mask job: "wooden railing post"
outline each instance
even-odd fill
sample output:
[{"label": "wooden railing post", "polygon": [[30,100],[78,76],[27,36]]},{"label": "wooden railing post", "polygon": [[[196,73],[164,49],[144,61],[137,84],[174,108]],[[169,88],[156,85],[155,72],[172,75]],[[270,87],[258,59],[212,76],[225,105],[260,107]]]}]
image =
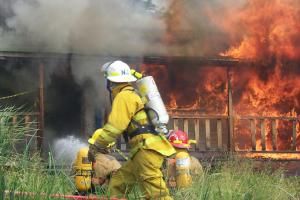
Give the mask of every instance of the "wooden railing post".
[{"label": "wooden railing post", "polygon": [[271,126],[272,130],[272,149],[276,151],[277,149],[277,135],[276,120],[274,119],[273,118]]},{"label": "wooden railing post", "polygon": [[228,125],[229,129],[228,144],[228,149],[231,151],[235,151],[234,131],[234,122],[233,109],[232,92],[232,87],[231,82],[232,76],[231,72],[230,67],[227,67],[227,71],[228,87],[228,113],[229,121]]},{"label": "wooden railing post", "polygon": [[185,131],[188,135],[189,130],[188,129],[188,119],[184,119],[183,123],[184,121],[184,133]]},{"label": "wooden railing post", "polygon": [[207,150],[211,149],[211,142],[210,127],[210,119],[205,119],[205,128],[206,132],[205,130],[206,138],[206,149],[209,149]]},{"label": "wooden railing post", "polygon": [[222,121],[221,119],[217,119],[217,137],[218,149],[221,150],[223,149],[222,132]]},{"label": "wooden railing post", "polygon": [[260,121],[261,125],[261,141],[262,151],[265,151],[266,149],[266,143],[265,128],[265,119],[261,119],[261,123]]},{"label": "wooden railing post", "polygon": [[295,120],[293,120],[293,126],[292,131],[293,129],[292,138],[292,150],[296,151],[297,146],[296,143],[297,139],[296,132],[297,119]]},{"label": "wooden railing post", "polygon": [[250,123],[251,137],[252,150],[255,151],[256,151],[256,130],[255,121],[254,119],[250,119]]},{"label": "wooden railing post", "polygon": [[44,133],[44,81],[45,71],[44,66],[45,65],[41,64],[39,66],[39,111],[38,124],[37,141],[37,147],[38,151],[43,152],[42,148]]},{"label": "wooden railing post", "polygon": [[[26,130],[30,130],[29,129],[30,125],[30,121],[31,119],[29,115],[25,115],[24,119]],[[27,131],[24,133],[24,134],[26,145],[28,145],[28,141],[29,143],[28,138],[30,141],[30,137],[31,137],[28,133]]]},{"label": "wooden railing post", "polygon": [[199,119],[195,119],[195,139],[197,143],[196,144],[196,149],[199,150],[200,146],[200,125],[199,121],[201,121]]},{"label": "wooden railing post", "polygon": [[13,125],[16,125],[17,121],[17,116],[13,116],[12,121]]},{"label": "wooden railing post", "polygon": [[174,123],[173,121],[174,126],[173,126],[175,131],[179,130],[178,129],[178,119],[175,119],[174,117]]}]

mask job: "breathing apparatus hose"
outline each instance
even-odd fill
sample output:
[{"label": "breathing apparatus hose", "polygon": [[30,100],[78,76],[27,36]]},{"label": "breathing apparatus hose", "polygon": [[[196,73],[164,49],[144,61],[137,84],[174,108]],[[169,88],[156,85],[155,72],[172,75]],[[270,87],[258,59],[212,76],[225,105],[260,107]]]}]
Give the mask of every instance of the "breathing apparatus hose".
[{"label": "breathing apparatus hose", "polygon": [[119,149],[115,146],[115,142],[113,142],[109,144],[108,147],[108,148],[112,148],[112,150],[116,152],[127,161],[128,159],[128,157]]},{"label": "breathing apparatus hose", "polygon": [[120,150],[117,148],[115,148],[115,151],[127,161],[128,161],[128,157]]}]

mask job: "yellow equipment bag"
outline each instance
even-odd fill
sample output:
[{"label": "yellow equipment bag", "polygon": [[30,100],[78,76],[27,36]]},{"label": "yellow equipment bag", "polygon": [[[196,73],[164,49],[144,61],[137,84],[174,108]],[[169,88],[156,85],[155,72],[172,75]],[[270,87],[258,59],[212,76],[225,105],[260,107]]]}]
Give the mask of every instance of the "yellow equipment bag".
[{"label": "yellow equipment bag", "polygon": [[75,177],[75,185],[78,191],[81,192],[86,192],[91,189],[92,171],[92,164],[88,159],[88,148],[81,148],[77,154],[76,160],[75,161],[73,165],[73,168],[76,174]]}]

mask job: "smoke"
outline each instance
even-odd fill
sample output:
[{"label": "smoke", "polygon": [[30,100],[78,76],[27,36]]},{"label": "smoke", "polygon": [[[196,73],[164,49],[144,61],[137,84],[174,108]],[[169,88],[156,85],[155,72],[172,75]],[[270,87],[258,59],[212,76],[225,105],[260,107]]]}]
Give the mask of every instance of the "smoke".
[{"label": "smoke", "polygon": [[[14,0],[10,1],[0,0],[0,22],[0,51],[16,51],[70,53],[101,55],[107,56],[107,58],[116,59],[119,55],[136,56],[162,54],[166,51],[162,44],[161,40],[165,27],[163,19],[161,15],[162,10],[166,9],[168,0],[148,2],[140,0],[83,0],[65,1],[55,0],[51,1],[45,0]],[[82,88],[85,97],[93,107],[103,112],[105,99],[105,81],[99,70],[101,65],[110,60],[92,59],[76,59],[70,55],[63,59],[54,59],[45,63],[46,75],[45,83],[47,88],[53,84],[53,76],[62,76],[65,74],[64,69],[69,65],[71,75]],[[48,103],[58,95],[52,93],[51,97],[47,97]],[[109,57],[106,55],[112,55],[116,57]],[[50,110],[52,105],[47,105]]]},{"label": "smoke", "polygon": [[44,0],[16,0],[10,1],[0,0],[0,11],[5,11],[0,13],[0,50],[32,51],[91,54],[102,55],[133,55],[137,56],[152,55],[193,56],[216,56],[230,48],[233,41],[241,40],[243,29],[240,34],[232,36],[230,27],[236,22],[232,13],[240,11],[246,4],[248,0],[230,0],[226,1],[218,0],[207,1],[203,0],[155,0],[151,1],[141,0],[80,0],[66,1],[54,0],[50,1]]},{"label": "smoke", "polygon": [[76,156],[76,155],[81,148],[88,148],[88,146],[87,142],[84,142],[78,138],[77,138],[73,136],[66,136],[68,137],[58,139],[54,141],[53,149],[54,159],[59,162],[63,164],[69,164],[69,165],[75,160]]},{"label": "smoke", "polygon": [[217,0],[206,1],[202,0],[192,0],[188,1],[180,0],[174,0],[169,8],[165,18],[166,24],[166,35],[165,39],[169,54],[173,55],[188,56],[217,56],[219,55],[247,59],[256,59],[259,57],[263,59],[269,58],[273,56],[277,58],[283,57],[291,59],[299,59],[299,36],[300,30],[298,21],[300,17],[299,13],[300,7],[299,1],[295,0],[271,0],[267,1],[255,0],[229,0],[225,1]]},{"label": "smoke", "polygon": [[54,0],[50,1],[44,0],[14,0],[10,1],[0,0],[0,19],[0,50],[29,51],[94,54],[99,55],[134,55],[138,56],[149,55],[195,56],[216,55],[228,49],[233,39],[228,29],[233,21],[230,14],[240,10],[245,4],[247,0],[230,0],[226,1],[218,0],[207,1],[203,0],[155,0],[151,1],[141,0],[80,0],[66,1]]},{"label": "smoke", "polygon": [[240,10],[245,4],[247,0],[229,0],[225,1],[219,0],[213,0],[209,1],[201,0],[191,0],[187,1],[183,0],[173,0],[165,16],[166,28],[167,26],[165,41],[170,55],[185,56],[217,56],[221,52],[227,49],[231,45],[232,39],[229,31],[227,27],[232,22],[230,14]]},{"label": "smoke", "polygon": [[[251,16],[255,15],[257,20],[265,20],[266,30],[276,26],[278,34],[273,34],[271,38],[282,46],[282,51],[287,50],[278,38],[290,28],[291,23],[283,23],[269,16],[284,16],[290,22],[297,23],[299,9],[291,9],[291,7],[299,7],[297,1],[293,0],[285,1],[276,0],[272,1],[256,1],[261,3],[245,16],[240,15],[245,9],[256,3],[255,1],[245,0],[213,0],[209,1],[203,0],[155,0],[151,1],[143,0],[80,0],[66,1],[54,0],[50,1],[44,0],[14,0],[8,1],[0,0],[0,50],[73,53],[111,55],[117,56],[122,55],[134,56],[155,55],[188,56],[216,56],[239,44],[244,40],[256,34],[257,28],[250,30]],[[271,11],[271,15],[265,17],[265,12],[254,13],[265,5],[272,8],[272,5],[286,4],[286,9]],[[288,38],[292,37],[291,43],[299,43],[294,37],[299,32],[291,30]],[[292,10],[294,14],[288,14]]]},{"label": "smoke", "polygon": [[122,55],[133,55],[154,54],[163,53],[164,49],[161,43],[161,37],[164,32],[164,24],[162,19],[157,15],[147,11],[144,5],[143,1],[123,0],[80,0],[66,1],[54,0],[50,1],[46,0],[20,0],[10,1],[10,4],[2,0],[0,3],[1,10],[8,10],[10,11],[2,14],[2,24],[0,28],[0,50],[35,51],[73,53],[96,54],[109,55],[107,54]]}]

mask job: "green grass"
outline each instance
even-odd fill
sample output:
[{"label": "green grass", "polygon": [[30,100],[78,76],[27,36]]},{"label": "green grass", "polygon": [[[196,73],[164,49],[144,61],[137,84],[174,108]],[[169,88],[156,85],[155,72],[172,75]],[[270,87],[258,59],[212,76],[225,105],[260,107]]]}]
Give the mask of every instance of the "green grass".
[{"label": "green grass", "polygon": [[1,154],[0,161],[3,162],[5,161],[2,159],[5,159],[13,154],[14,150],[14,145],[13,145],[17,140],[21,139],[24,132],[26,130],[21,121],[17,121],[15,125],[12,122],[12,115],[20,110],[13,107],[6,107],[4,108],[0,108],[0,150]]},{"label": "green grass", "polygon": [[[0,199],[52,199],[48,196],[53,193],[64,194],[72,194],[75,190],[73,178],[70,174],[70,169],[64,170],[57,169],[50,152],[48,161],[42,161],[39,154],[29,155],[27,147],[22,152],[17,153],[13,145],[16,139],[21,139],[28,128],[24,127],[21,121],[16,124],[11,124],[11,117],[13,113],[20,112],[15,108],[0,108],[0,172]],[[194,182],[192,186],[188,188],[179,190],[170,190],[174,199],[183,200],[203,200],[259,200],[287,200],[300,199],[300,177],[284,177],[281,170],[273,171],[267,165],[265,169],[257,170],[251,160],[244,160],[232,158],[222,162],[212,168],[206,168],[204,174],[194,178]],[[137,199],[141,196],[137,189],[128,194],[128,199]],[[24,196],[14,195],[15,191],[22,192],[32,192],[37,195],[32,196]],[[96,191],[99,196],[108,196],[105,188],[98,187]],[[12,192],[4,196],[4,190]],[[48,170],[46,166],[52,166]],[[44,195],[38,195],[44,192]]]},{"label": "green grass", "polygon": [[221,163],[217,170],[206,171],[201,177],[197,177],[191,187],[177,191],[173,191],[174,193],[175,199],[201,199],[222,200],[226,199],[239,200],[283,200],[300,199],[300,177],[285,177],[284,179],[283,173],[280,169],[276,171],[271,170],[267,165],[265,169],[255,170],[254,163],[250,160],[240,160],[236,158]]},{"label": "green grass", "polygon": [[[64,194],[71,193],[74,189],[73,181],[68,174],[70,173],[60,170],[53,170],[53,167],[50,171],[46,166],[53,163],[52,155],[47,162],[43,162],[38,154],[29,154],[29,147],[31,142],[20,151],[15,148],[16,143],[24,138],[24,134],[29,132],[33,133],[37,132],[29,126],[25,126],[24,121],[19,120],[15,123],[12,123],[12,116],[17,113],[21,113],[20,109],[12,107],[7,107],[3,108],[0,108],[0,152],[1,150],[0,159],[0,199],[4,199],[4,190],[12,193],[10,194],[6,194],[5,199],[47,199],[48,194],[55,193]],[[14,195],[14,192],[31,192],[36,194],[45,193],[44,196],[37,195],[29,197],[30,196],[20,196]]]},{"label": "green grass", "polygon": [[[6,171],[5,176],[5,180],[6,190],[16,191],[21,192],[32,192],[38,194],[43,193],[47,196],[54,193],[63,194],[71,193],[74,189],[73,181],[72,181],[70,176],[63,171],[58,170],[53,172],[53,170],[46,170],[45,163],[40,160],[38,156],[33,156],[35,157],[25,160],[23,157],[15,158],[14,163],[15,161],[16,166],[10,167],[10,169]],[[39,195],[34,198],[38,199]]]}]

